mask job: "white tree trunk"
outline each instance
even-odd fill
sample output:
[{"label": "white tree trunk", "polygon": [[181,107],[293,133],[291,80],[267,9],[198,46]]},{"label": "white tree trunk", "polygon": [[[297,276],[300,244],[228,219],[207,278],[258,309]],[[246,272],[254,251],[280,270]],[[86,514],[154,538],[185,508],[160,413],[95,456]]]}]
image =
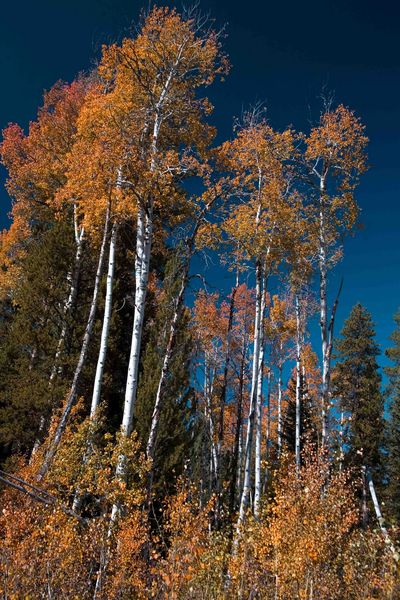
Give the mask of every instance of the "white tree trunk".
[{"label": "white tree trunk", "polygon": [[98,262],[92,298],[89,314],[82,343],[81,350],[71,386],[58,424],[53,438],[50,443],[38,475],[38,480],[42,479],[47,472],[57,451],[61,439],[66,427],[71,410],[76,398],[80,377],[85,363],[93,329],[97,305],[98,295],[103,266],[108,230],[110,214],[110,204],[107,208],[104,228],[102,241],[100,249]]},{"label": "white tree trunk", "polygon": [[94,383],[90,413],[90,418],[94,418],[100,403],[102,381],[108,345],[108,339],[112,310],[112,303],[113,285],[115,266],[115,256],[117,241],[117,225],[115,222],[112,228],[109,249],[108,269],[107,274],[105,303],[102,329],[100,345]]},{"label": "white tree trunk", "polygon": [[[121,428],[123,435],[128,436],[132,433],[134,408],[137,392],[140,353],[144,320],[145,303],[147,292],[150,262],[153,230],[153,198],[149,197],[145,207],[139,202],[137,221],[137,236],[135,270],[136,287],[135,292],[135,305],[132,336],[124,403],[124,409]],[[162,91],[156,109],[156,115],[153,128],[151,150],[150,171],[154,172],[156,168],[156,162],[158,147],[158,139],[161,123],[161,117],[160,110],[172,78],[172,70]],[[124,476],[124,461],[122,456],[117,467],[117,475]]]},{"label": "white tree trunk", "polygon": [[[256,423],[255,456],[255,481],[254,504],[254,514],[257,519],[260,515],[261,493],[262,489],[261,464],[262,429],[262,421],[263,395],[262,391],[263,383],[264,346],[263,339],[263,334],[261,333],[262,338],[261,343],[259,359],[257,389],[256,412],[255,419]],[[265,304],[265,300],[263,300],[263,304]],[[264,312],[262,308],[262,315]]]},{"label": "white tree trunk", "polygon": [[320,203],[319,226],[319,261],[320,283],[320,324],[322,351],[322,383],[321,406],[322,433],[321,436],[322,448],[324,449],[327,443],[329,412],[329,394],[330,362],[328,336],[327,297],[327,263],[325,221],[325,211],[324,207],[325,201],[324,197],[325,193],[325,178],[323,175],[320,180]]},{"label": "white tree trunk", "polygon": [[301,456],[301,380],[301,330],[300,309],[298,296],[296,294],[295,301],[296,325],[296,408],[295,415],[296,413],[295,422],[295,461],[297,474],[300,470]]},{"label": "white tree trunk", "polygon": [[271,397],[271,369],[268,369],[267,382],[268,387],[266,403],[266,431],[265,452],[266,466],[264,474],[263,489],[263,493],[265,493],[267,489],[269,474],[270,447],[271,425],[270,399]]},{"label": "white tree trunk", "polygon": [[278,369],[278,417],[277,428],[278,446],[277,450],[278,458],[280,457],[282,450],[282,376],[283,366],[280,361]]},{"label": "white tree trunk", "polygon": [[218,470],[218,458],[215,440],[215,429],[212,408],[213,376],[211,376],[208,352],[205,352],[204,370],[205,368],[204,377],[204,386],[205,408],[205,414],[209,429],[210,445],[210,458],[212,481],[215,481]]},{"label": "white tree trunk", "polygon": [[262,302],[262,270],[261,265],[258,261],[256,268],[256,304],[254,328],[253,362],[252,363],[252,376],[247,429],[245,452],[244,481],[241,496],[238,520],[237,527],[239,528],[243,521],[248,507],[251,483],[251,463],[253,444],[254,422],[256,403],[256,394],[258,378],[259,361],[260,353],[260,340],[262,313],[261,314]]},{"label": "white tree trunk", "polygon": [[[242,489],[243,479],[243,424],[241,424],[239,429],[238,448],[238,453],[237,451],[238,458],[236,478],[236,491],[239,495]],[[235,496],[235,497],[236,503],[240,499]]]},{"label": "white tree trunk", "polygon": [[[125,395],[124,406],[121,428],[122,433],[126,438],[131,435],[133,427],[133,419],[137,390],[140,354],[144,317],[145,304],[148,283],[153,224],[152,219],[152,206],[148,207],[147,214],[143,207],[139,205],[137,221],[137,236],[135,270],[136,287],[135,294],[135,305],[131,346]],[[116,477],[122,481],[126,478],[126,456],[122,453],[119,457],[116,469]],[[109,533],[110,534],[121,510],[121,506],[114,504],[111,513]]]},{"label": "white tree trunk", "polygon": [[397,563],[399,560],[399,555],[394,545],[384,524],[384,519],[383,519],[378,500],[376,493],[374,484],[371,475],[366,467],[362,467],[365,471],[369,489],[375,512],[379,525],[386,542],[391,550]]},{"label": "white tree trunk", "polygon": [[136,280],[135,305],[131,346],[126,387],[123,417],[122,422],[122,431],[125,436],[129,436],[132,432],[134,408],[137,392],[140,353],[144,320],[145,303],[146,299],[148,283],[151,249],[153,225],[152,218],[152,208],[148,208],[148,213],[147,215],[142,207],[138,212],[138,236],[136,270]]}]

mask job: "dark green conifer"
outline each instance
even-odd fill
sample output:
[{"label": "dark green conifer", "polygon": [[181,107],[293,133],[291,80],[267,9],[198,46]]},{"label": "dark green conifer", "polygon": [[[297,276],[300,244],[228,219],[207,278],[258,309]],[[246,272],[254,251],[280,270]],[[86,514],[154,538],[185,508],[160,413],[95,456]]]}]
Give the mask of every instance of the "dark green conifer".
[{"label": "dark green conifer", "polygon": [[336,340],[335,350],[336,363],[333,372],[333,393],[338,400],[339,408],[344,414],[348,423],[348,431],[345,441],[345,462],[350,465],[360,467],[364,465],[369,469],[374,479],[378,482],[382,479],[382,449],[384,429],[384,401],[381,389],[381,377],[377,360],[380,351],[375,339],[374,325],[370,314],[359,302],[353,308],[341,331],[341,337]]},{"label": "dark green conifer", "polygon": [[[54,361],[61,328],[66,317],[63,313],[63,307],[68,294],[68,281],[67,274],[73,259],[72,233],[65,224],[57,223],[48,229],[43,231],[32,240],[28,253],[23,265],[21,275],[14,288],[12,302],[8,307],[7,317],[2,319],[0,346],[0,445],[16,452],[29,452],[36,438],[42,417],[48,417],[56,399],[61,400],[65,391],[65,383],[62,377],[56,378],[50,386],[49,381]],[[66,344],[69,353],[73,341],[71,331]],[[63,355],[63,364],[68,374],[68,359]]]}]

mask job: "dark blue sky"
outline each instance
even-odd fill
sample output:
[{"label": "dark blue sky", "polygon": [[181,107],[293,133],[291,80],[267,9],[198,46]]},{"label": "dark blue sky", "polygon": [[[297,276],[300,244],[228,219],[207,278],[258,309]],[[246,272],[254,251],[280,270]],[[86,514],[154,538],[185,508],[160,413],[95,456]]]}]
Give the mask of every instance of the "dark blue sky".
[{"label": "dark blue sky", "polygon": [[[310,119],[317,119],[319,107],[316,99],[324,85],[335,92],[336,99],[351,107],[362,117],[371,141],[369,150],[371,169],[364,177],[358,193],[364,228],[345,244],[345,260],[336,268],[337,276],[344,275],[344,286],[338,317],[338,329],[354,303],[360,301],[370,310],[376,323],[378,341],[384,348],[392,328],[392,315],[400,304],[400,246],[398,233],[400,218],[400,61],[399,38],[400,8],[395,1],[377,3],[371,0],[279,1],[258,0],[254,1],[202,0],[200,8],[214,16],[218,25],[227,24],[226,46],[233,68],[225,83],[217,86],[210,95],[216,107],[214,119],[222,138],[230,136],[233,117],[256,100],[266,101],[270,123],[278,129],[290,124],[299,129],[307,129]],[[48,89],[57,79],[71,80],[77,72],[91,67],[102,43],[118,40],[137,17],[144,2],[137,0],[20,0],[2,4],[0,26],[0,69],[3,87],[0,97],[0,128],[14,121],[24,126],[34,117],[44,89]],[[4,171],[0,172],[1,225],[5,224],[10,202],[3,188]],[[179,8],[180,3],[164,2]]]}]

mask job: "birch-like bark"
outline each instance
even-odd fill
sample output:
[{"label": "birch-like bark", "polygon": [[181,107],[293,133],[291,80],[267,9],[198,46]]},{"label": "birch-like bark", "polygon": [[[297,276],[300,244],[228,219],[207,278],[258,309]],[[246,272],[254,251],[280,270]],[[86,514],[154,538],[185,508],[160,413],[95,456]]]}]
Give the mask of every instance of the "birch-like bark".
[{"label": "birch-like bark", "polygon": [[[154,200],[151,196],[144,206],[139,202],[137,222],[137,239],[135,273],[136,277],[135,306],[131,345],[125,394],[124,409],[121,428],[123,435],[128,436],[132,433],[134,408],[137,392],[140,354],[144,317],[145,302],[147,293],[153,229],[153,206]],[[168,74],[154,109],[154,121],[152,133],[150,156],[150,172],[155,173],[157,165],[157,159],[160,130],[163,118],[163,108],[171,84],[182,56],[183,44],[178,50],[176,58]],[[121,477],[124,473],[124,460],[122,456],[117,467],[117,475]]]},{"label": "birch-like bark", "polygon": [[[135,270],[136,274],[135,305],[132,338],[125,395],[124,408],[121,429],[122,434],[128,438],[132,432],[134,408],[136,398],[141,344],[144,319],[145,302],[147,293],[153,225],[152,218],[152,207],[148,207],[148,213],[139,205],[137,221],[137,240]],[[120,454],[115,472],[118,479],[124,480],[126,475],[126,455]],[[111,535],[112,529],[118,518],[121,508],[118,504],[114,504],[111,513],[109,535]]]},{"label": "birch-like bark", "polygon": [[[257,389],[256,410],[255,419],[256,423],[255,450],[255,480],[254,503],[254,514],[257,519],[260,515],[261,493],[262,482],[261,473],[261,456],[262,434],[262,413],[263,395],[262,391],[263,381],[264,347],[263,333],[261,333],[261,338],[258,373]],[[262,314],[265,312],[262,308]],[[262,304],[265,304],[264,299]]]},{"label": "birch-like bark", "polygon": [[322,354],[322,373],[321,414],[322,426],[321,441],[323,450],[326,446],[328,431],[329,409],[329,394],[330,372],[330,358],[328,350],[328,328],[327,305],[327,257],[325,231],[325,175],[320,176],[320,202],[319,225],[319,257],[320,291],[320,323]]},{"label": "birch-like bark", "polygon": [[[129,362],[125,393],[124,408],[121,429],[124,436],[129,437],[132,431],[134,409],[137,393],[140,353],[144,320],[144,315],[149,275],[153,228],[153,198],[150,197],[145,207],[140,202],[138,208],[135,271],[135,280],[136,284],[135,295],[135,305]],[[161,97],[156,109],[156,117],[154,123],[152,139],[150,172],[154,172],[156,167],[156,158],[158,147],[158,140],[161,123],[160,106],[158,105],[162,102]],[[116,471],[117,476],[123,478],[125,474],[125,458],[121,455]],[[116,516],[116,510],[114,506],[112,518]],[[163,88],[162,97],[164,92]]]},{"label": "birch-like bark", "polygon": [[[238,459],[237,470],[236,487],[236,491],[235,504],[239,505],[240,500],[240,496],[243,484],[243,451],[244,439],[243,422],[243,418],[239,429],[238,446],[238,454],[237,452]],[[243,413],[243,407],[242,410]]]},{"label": "birch-like bark", "polygon": [[296,416],[295,421],[295,461],[297,474],[300,470],[301,456],[301,331],[300,312],[299,299],[296,294],[295,301],[296,327],[296,408],[295,412]]},{"label": "birch-like bark", "polygon": [[267,387],[266,410],[266,448],[265,450],[266,466],[264,474],[263,491],[265,493],[267,489],[269,474],[270,445],[271,423],[270,401],[271,395],[271,371],[269,368],[267,377],[267,381],[268,389]]},{"label": "birch-like bark", "polygon": [[103,267],[106,243],[107,240],[110,214],[110,202],[107,207],[103,236],[100,249],[91,304],[83,338],[80,354],[69,393],[65,404],[53,438],[51,441],[43,462],[38,474],[38,480],[41,480],[46,474],[53,460],[66,427],[71,410],[76,398],[81,374],[85,363],[90,342],[94,324],[97,305],[98,295]]},{"label": "birch-like bark", "polygon": [[[143,207],[139,207],[137,221],[137,242],[136,265],[135,264],[136,276],[135,305],[131,346],[126,387],[123,417],[121,430],[125,436],[129,436],[132,431],[134,408],[137,390],[140,352],[144,319],[145,302],[147,293],[153,224],[152,219],[152,207],[148,207],[147,214]],[[117,471],[122,475],[121,465]]]},{"label": "birch-like bark", "polygon": [[278,446],[277,450],[278,458],[280,457],[282,450],[282,376],[283,366],[281,361],[278,367],[278,413],[277,432],[277,436]]},{"label": "birch-like bark", "polygon": [[256,404],[256,394],[258,378],[259,361],[260,353],[260,344],[261,322],[262,316],[261,312],[262,302],[262,269],[260,261],[257,261],[256,270],[256,304],[254,328],[254,342],[253,353],[252,376],[247,431],[245,453],[244,479],[241,497],[237,527],[239,528],[243,521],[248,507],[251,483],[251,462],[253,445],[254,423]]},{"label": "birch-like bark", "polygon": [[[153,230],[153,212],[154,198],[150,196],[145,203],[139,202],[138,208],[135,270],[136,287],[135,292],[135,305],[129,361],[125,392],[123,416],[121,426],[122,436],[129,437],[133,428],[133,417],[137,393],[140,353],[144,320],[145,302],[147,293]],[[178,49],[175,61],[171,67],[154,108],[154,120],[152,132],[150,155],[150,172],[155,174],[157,165],[158,146],[160,130],[163,118],[164,105],[170,87],[181,59],[184,48],[183,42]],[[116,477],[123,481],[126,477],[126,458],[122,453],[119,457],[116,469]],[[110,536],[122,507],[114,503],[111,513],[109,531]],[[143,132],[145,138],[148,126],[146,125]],[[100,585],[98,577],[96,588]],[[160,73],[155,77],[159,78]]]},{"label": "birch-like bark", "polygon": [[211,405],[213,386],[213,377],[211,376],[208,352],[205,352],[204,375],[204,385],[205,407],[205,414],[208,422],[210,442],[210,462],[212,474],[211,481],[215,481],[218,470],[218,458],[215,440],[215,429],[212,411],[212,403]]},{"label": "birch-like bark", "polygon": [[104,368],[108,345],[108,340],[112,309],[112,304],[113,286],[115,266],[115,256],[117,241],[117,225],[115,222],[112,227],[109,248],[108,268],[107,273],[105,303],[101,338],[93,390],[90,415],[93,420],[100,403],[101,391]]},{"label": "birch-like bark", "polygon": [[[94,384],[92,398],[90,413],[90,419],[94,420],[100,403],[102,380],[108,344],[108,338],[112,309],[112,300],[113,284],[115,264],[115,255],[117,239],[117,224],[114,222],[110,239],[106,289],[105,306],[104,311],[102,331]],[[81,506],[82,497],[78,486],[75,492],[73,504],[73,510],[78,512]],[[87,441],[87,447],[83,459],[83,464],[86,464],[91,453],[91,442],[90,437]]]}]

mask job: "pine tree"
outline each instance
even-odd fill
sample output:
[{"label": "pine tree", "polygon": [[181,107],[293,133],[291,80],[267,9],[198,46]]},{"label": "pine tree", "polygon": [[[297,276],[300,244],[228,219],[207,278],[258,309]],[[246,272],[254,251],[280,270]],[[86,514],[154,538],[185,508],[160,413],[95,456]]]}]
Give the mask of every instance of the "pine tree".
[{"label": "pine tree", "polygon": [[346,457],[346,462],[352,465],[360,467],[364,464],[371,472],[373,477],[378,480],[382,478],[382,463],[381,456],[384,428],[383,412],[384,404],[378,362],[379,348],[375,340],[374,325],[370,314],[359,302],[353,308],[341,332],[341,338],[336,341],[336,362],[334,370],[334,395],[338,398],[340,409],[345,415],[349,422]]},{"label": "pine tree", "polygon": [[63,359],[63,377],[56,377],[50,386],[50,377],[55,355],[60,331],[64,318],[62,308],[67,293],[68,281],[67,275],[73,251],[69,227],[60,222],[36,234],[35,239],[29,244],[29,252],[23,263],[19,279],[15,283],[11,304],[4,304],[5,315],[3,319],[0,343],[0,362],[1,366],[0,387],[0,444],[8,446],[15,452],[29,452],[38,433],[41,417],[47,421],[54,405],[61,400],[65,391],[65,376],[68,376],[68,365],[74,353],[74,346],[77,323],[71,322],[70,334],[65,345]]},{"label": "pine tree", "polygon": [[388,391],[390,395],[391,402],[390,411],[390,418],[387,423],[387,445],[388,455],[386,460],[388,480],[388,487],[387,491],[389,511],[398,524],[400,524],[400,310],[395,314],[394,319],[396,326],[390,337],[390,339],[394,345],[386,350],[386,356],[392,361],[393,365],[384,369],[389,379],[389,384]]}]

